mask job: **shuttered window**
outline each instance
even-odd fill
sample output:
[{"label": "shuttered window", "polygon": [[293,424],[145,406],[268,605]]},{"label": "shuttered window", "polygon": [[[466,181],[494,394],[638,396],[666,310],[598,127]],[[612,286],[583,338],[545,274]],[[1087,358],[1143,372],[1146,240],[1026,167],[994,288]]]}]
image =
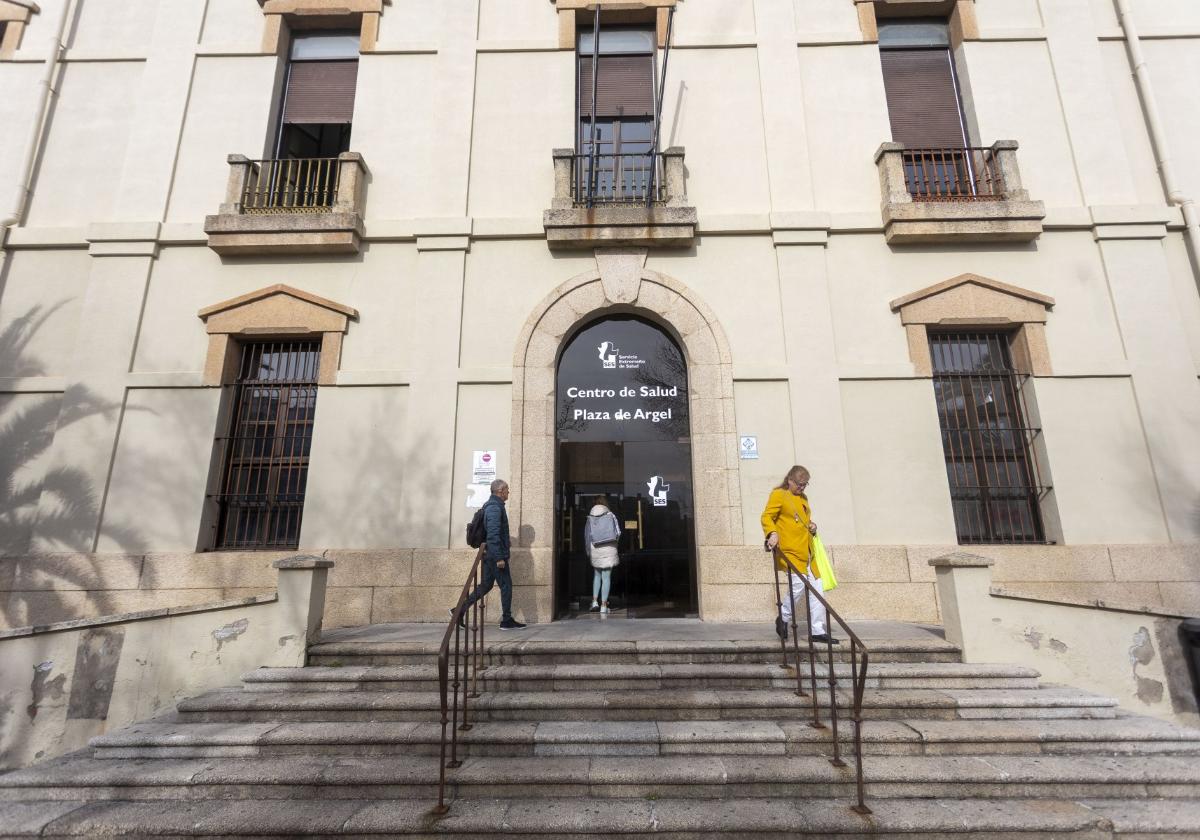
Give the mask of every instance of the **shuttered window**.
[{"label": "shuttered window", "polygon": [[888,49],[880,52],[893,140],[911,148],[940,148],[963,147],[967,145],[950,51],[946,49]]},{"label": "shuttered window", "polygon": [[358,64],[357,60],[339,60],[335,61],[295,61],[291,63],[283,112],[283,122],[287,124],[347,124],[352,122]]},{"label": "shuttered window", "polygon": [[[596,117],[652,117],[654,109],[652,55],[600,55],[597,60],[599,66],[596,96]],[[579,61],[578,77],[579,83],[578,100],[580,117],[591,117],[592,83],[592,56],[580,56]]]},{"label": "shuttered window", "polygon": [[879,37],[882,69],[893,139],[912,149],[962,148],[968,145],[951,47],[949,28],[945,19],[927,18],[880,20]]}]

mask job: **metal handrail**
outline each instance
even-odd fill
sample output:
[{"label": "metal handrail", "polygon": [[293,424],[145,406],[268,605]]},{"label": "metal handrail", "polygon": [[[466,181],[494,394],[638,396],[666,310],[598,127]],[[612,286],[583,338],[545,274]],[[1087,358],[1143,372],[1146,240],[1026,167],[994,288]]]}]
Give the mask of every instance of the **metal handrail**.
[{"label": "metal handrail", "polygon": [[1002,200],[1006,197],[1007,188],[996,152],[992,147],[947,147],[943,148],[904,148],[902,155],[906,184],[913,198],[920,201],[949,201]]},{"label": "metal handrail", "polygon": [[[854,754],[857,790],[857,803],[851,809],[860,814],[868,814],[872,811],[865,803],[865,787],[862,757],[862,705],[868,668],[869,650],[795,564],[776,546],[773,551],[774,559],[784,562],[802,582],[808,597],[817,599],[826,609],[828,619],[836,621],[850,641],[852,700],[850,719],[854,722]],[[830,719],[833,754],[831,764],[836,767],[847,766],[841,757],[841,748],[838,732],[838,712],[837,679],[835,674],[832,635],[827,627],[828,682],[830,694]],[[813,718],[809,725],[816,730],[826,728],[820,719],[817,682],[816,651],[812,638],[811,613],[805,600],[805,611],[808,627],[808,656]],[[804,678],[801,671],[801,655],[795,599],[791,586],[787,584],[786,589],[792,608],[792,644],[797,682],[796,697],[811,696],[804,689]],[[774,568],[777,608],[782,619],[782,604],[778,563],[771,563]],[[786,639],[780,638],[783,667],[789,667]],[[858,664],[861,653],[861,670]]]},{"label": "metal handrail", "polygon": [[338,158],[287,158],[250,161],[250,170],[245,181],[241,197],[241,209],[244,214],[330,213],[337,199],[340,177],[340,162]]},{"label": "metal handrail", "polygon": [[658,171],[662,164],[662,153],[647,151],[616,154],[579,153],[574,155],[571,182],[572,196],[577,204],[592,206],[599,204],[653,204],[666,200],[664,181]]},{"label": "metal handrail", "polygon": [[[449,806],[445,801],[446,768],[459,768],[462,763],[457,757],[457,732],[472,729],[468,716],[468,701],[479,697],[478,673],[487,667],[482,658],[486,612],[486,596],[471,604],[471,622],[467,629],[465,644],[459,644],[463,633],[462,621],[467,599],[478,583],[480,567],[487,547],[481,546],[477,552],[442,640],[438,655],[438,669],[441,710],[441,733],[438,802],[432,812],[440,815],[448,812]],[[451,688],[450,641],[453,634],[454,642],[453,683]],[[462,724],[458,724],[460,684],[462,689]],[[446,759],[448,738],[450,747],[450,761]]]}]

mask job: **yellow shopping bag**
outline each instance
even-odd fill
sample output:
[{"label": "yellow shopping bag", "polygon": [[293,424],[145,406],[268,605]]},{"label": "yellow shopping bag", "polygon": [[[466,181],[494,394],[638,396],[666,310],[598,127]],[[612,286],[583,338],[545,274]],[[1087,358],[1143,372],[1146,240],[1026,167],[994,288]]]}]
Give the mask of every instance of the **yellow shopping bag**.
[{"label": "yellow shopping bag", "polygon": [[812,539],[812,552],[813,556],[812,563],[815,567],[823,585],[823,591],[828,592],[835,589],[838,585],[834,571],[826,550],[820,537],[814,535]]}]

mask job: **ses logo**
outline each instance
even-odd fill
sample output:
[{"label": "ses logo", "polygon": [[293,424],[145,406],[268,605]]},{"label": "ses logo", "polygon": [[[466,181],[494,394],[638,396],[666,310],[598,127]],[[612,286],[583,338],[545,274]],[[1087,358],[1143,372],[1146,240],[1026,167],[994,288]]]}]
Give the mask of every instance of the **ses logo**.
[{"label": "ses logo", "polygon": [[665,483],[663,477],[655,475],[647,483],[652,504],[654,507],[667,506],[668,501],[667,494],[671,485]]},{"label": "ses logo", "polygon": [[619,352],[612,342],[604,341],[598,348],[599,357],[602,363],[603,369],[615,369],[617,366],[617,361]]},{"label": "ses logo", "polygon": [[603,341],[597,349],[599,358],[603,369],[639,369],[645,365],[645,361],[635,354],[622,354],[612,341]]}]

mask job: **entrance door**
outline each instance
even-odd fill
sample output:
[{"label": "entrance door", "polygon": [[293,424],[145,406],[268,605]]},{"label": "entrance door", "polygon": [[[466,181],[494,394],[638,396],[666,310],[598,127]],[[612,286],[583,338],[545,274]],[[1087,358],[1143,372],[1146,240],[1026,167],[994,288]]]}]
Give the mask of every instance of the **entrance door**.
[{"label": "entrance door", "polygon": [[666,333],[648,322],[631,316],[600,320],[579,333],[564,350],[558,370],[556,430],[556,607],[560,617],[587,611],[591,601],[593,574],[583,542],[584,524],[594,504],[602,497],[621,523],[620,564],[613,573],[609,602],[614,615],[633,617],[689,616],[697,613],[694,530],[686,367],[681,350]]}]

